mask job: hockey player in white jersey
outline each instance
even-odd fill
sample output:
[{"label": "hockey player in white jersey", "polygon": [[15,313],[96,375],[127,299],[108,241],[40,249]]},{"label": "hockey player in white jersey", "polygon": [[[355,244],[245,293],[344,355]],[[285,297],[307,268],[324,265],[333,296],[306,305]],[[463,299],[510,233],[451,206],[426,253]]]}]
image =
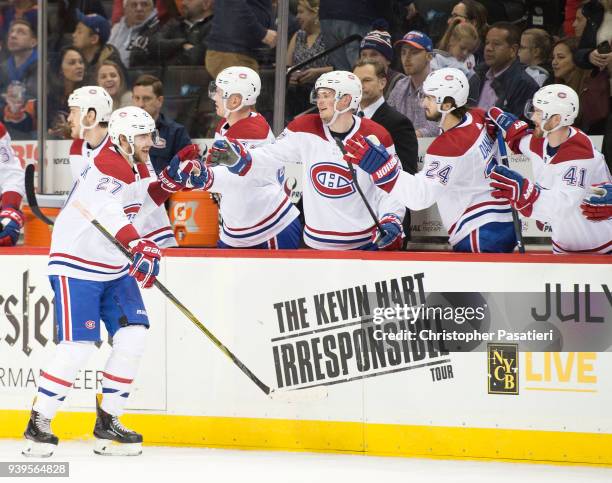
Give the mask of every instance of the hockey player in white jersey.
[{"label": "hockey player in white jersey", "polygon": [[612,220],[603,220],[599,223],[595,223],[584,217],[580,209],[583,199],[591,194],[589,190],[591,185],[610,183],[611,177],[601,153],[596,150],[588,136],[572,125],[579,111],[579,98],[574,90],[565,85],[553,84],[541,88],[535,94],[527,115],[535,123],[535,131],[531,131],[526,123],[497,108],[490,109],[488,115],[495,127],[502,130],[507,143],[513,151],[525,154],[531,161],[534,174],[534,182],[503,166],[496,166],[491,174],[493,194],[496,198],[509,200],[523,216],[551,224],[553,252],[557,254],[573,253],[596,254],[612,253]]},{"label": "hockey player in white jersey", "polygon": [[364,137],[356,137],[348,142],[346,160],[356,164],[372,176],[375,184],[412,210],[422,210],[436,203],[444,226],[449,233],[449,241],[456,252],[512,252],[516,244],[516,237],[512,222],[511,207],[508,201],[494,199],[490,194],[488,174],[496,162],[494,157],[496,150],[495,142],[487,133],[484,122],[485,112],[479,109],[470,109],[466,107],[469,89],[468,81],[462,72],[453,68],[443,68],[429,74],[423,85],[423,105],[428,120],[438,121],[442,134],[434,140],[427,150],[423,169],[415,175],[401,171],[396,159],[384,146]]},{"label": "hockey player in white jersey", "polygon": [[[68,120],[73,140],[70,148],[69,157],[73,183],[78,179],[81,172],[104,147],[112,145],[111,141],[108,135],[108,122],[111,116],[113,102],[111,97],[101,86],[85,86],[75,90],[69,97],[68,104],[70,111]],[[156,207],[153,216],[143,217],[136,217],[133,221],[138,231],[143,234],[143,238],[149,238],[162,247],[176,247],[177,243],[164,206]],[[154,168],[148,159],[146,164],[154,177]]]},{"label": "hockey player in white jersey", "polygon": [[[222,166],[207,167],[206,172],[205,190],[220,194],[220,210],[221,218],[219,248],[297,249],[300,244],[302,229],[299,219],[299,213],[283,189],[284,168],[271,167],[267,169],[259,169],[257,177],[235,176]],[[210,96],[215,102],[217,113],[222,118],[216,129],[215,140],[227,138],[239,141],[249,150],[274,141],[274,136],[265,118],[252,110],[262,87],[259,75],[250,68],[237,66],[224,69],[210,85]]]},{"label": "hockey player in white jersey", "polygon": [[24,223],[24,218],[21,209],[21,202],[24,195],[24,171],[11,146],[11,138],[4,124],[0,122],[0,247],[5,246],[15,246],[18,240],[19,235]]},{"label": "hockey player in white jersey", "polygon": [[[154,242],[141,236],[131,222],[135,215],[146,216],[165,201],[171,193],[181,190],[187,183],[192,170],[200,166],[199,152],[195,144],[184,148],[170,162],[158,179],[152,176],[146,165],[150,148],[155,144],[157,133],[154,120],[141,108],[127,107],[114,111],[109,122],[110,144],[103,147],[81,173],[55,223],[48,263],[48,273],[55,296],[55,318],[59,343],[52,358],[41,371],[37,393],[25,433],[28,444],[24,451],[25,456],[50,456],[59,442],[51,430],[50,423],[74,382],[78,372],[96,349],[95,343],[101,340],[100,323],[104,322],[107,332],[113,337],[113,347],[103,372],[102,391],[96,398],[97,416],[94,430],[96,454],[141,454],[142,435],[124,427],[119,420],[129,396],[144,348],[145,336],[149,322],[137,281],[144,288],[150,288],[159,272],[161,250]],[[122,253],[102,236],[79,209],[79,205],[88,210],[133,256],[133,262],[128,263]]]},{"label": "hockey player in white jersey", "polygon": [[274,143],[249,150],[239,142],[230,139],[228,144],[217,141],[211,156],[222,164],[227,164],[231,172],[248,177],[258,178],[262,172],[271,169],[281,169],[287,163],[297,163],[303,166],[303,201],[305,221],[304,241],[310,248],[338,250],[361,249],[400,249],[403,237],[401,221],[405,214],[404,207],[374,185],[369,176],[362,172],[354,171],[365,198],[384,231],[384,237],[376,233],[375,223],[357,189],[353,175],[337,143],[343,143],[355,136],[376,135],[395,156],[395,152],[391,136],[383,127],[372,121],[355,116],[361,97],[361,83],[354,74],[344,71],[335,71],[321,75],[316,82],[313,94],[319,113],[301,116],[292,121]]}]

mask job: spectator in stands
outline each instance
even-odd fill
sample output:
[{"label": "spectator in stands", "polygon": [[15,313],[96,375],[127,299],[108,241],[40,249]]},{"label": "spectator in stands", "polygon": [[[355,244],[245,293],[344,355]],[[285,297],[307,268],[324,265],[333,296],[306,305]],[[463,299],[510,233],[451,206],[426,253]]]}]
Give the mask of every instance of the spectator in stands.
[{"label": "spectator in stands", "polygon": [[8,59],[0,64],[0,89],[4,92],[10,83],[17,81],[25,85],[26,91],[26,96],[32,96],[36,97],[37,87],[37,66],[38,56],[36,27],[32,25],[25,19],[17,19],[12,22],[10,27],[6,45],[9,55]]},{"label": "spectator in stands", "polygon": [[609,113],[609,105],[606,101],[610,95],[610,86],[607,71],[600,72],[596,77],[591,76],[591,71],[577,67],[573,59],[573,53],[578,49],[578,38],[564,38],[555,43],[553,50],[553,57],[552,66],[556,83],[567,85],[573,89],[579,96],[579,112],[574,125],[588,134],[603,134],[607,117]]},{"label": "spectator in stands", "polygon": [[[363,37],[367,34],[373,22],[381,16],[379,12],[380,6],[376,0],[363,0],[356,2],[352,0],[320,0],[319,16],[324,43],[329,49],[351,35],[358,34]],[[335,70],[350,71],[359,56],[359,42],[352,42],[330,53],[330,61]]]},{"label": "spectator in stands", "polygon": [[[606,41],[612,44],[612,9],[612,0],[591,0],[584,3],[581,8],[581,12],[586,19],[584,29],[579,43],[579,47],[574,54],[574,62],[579,68],[590,69],[596,72],[608,71],[609,76],[612,80],[612,53],[605,53],[599,52],[597,46]],[[608,105],[610,113],[606,125],[602,148],[602,152],[610,169],[612,170],[612,98],[610,98]],[[602,105],[603,101],[598,103]]]},{"label": "spectator in stands", "polygon": [[484,47],[486,35],[488,29],[487,20],[487,9],[479,2],[475,0],[463,0],[453,6],[451,14],[448,20],[449,25],[457,21],[462,22],[467,22],[473,25],[476,29],[478,33],[480,41],[480,47],[475,53],[475,60],[477,64],[484,60]]},{"label": "spectator in stands", "polygon": [[215,5],[211,29],[208,39],[208,47],[205,58],[205,65],[210,75],[214,78],[224,69],[231,66],[244,66],[259,71],[259,64],[256,57],[256,49],[267,46],[272,48],[276,46],[277,32],[272,29],[274,22],[272,15],[271,0],[222,0]]},{"label": "spectator in stands", "polygon": [[425,79],[430,72],[430,64],[433,54],[433,47],[431,39],[422,32],[410,31],[395,45],[401,45],[401,62],[406,76],[398,81],[389,95],[388,100],[389,105],[410,119],[414,126],[417,137],[433,137],[439,134],[438,122],[427,120],[424,109],[421,104],[422,96],[422,85]]},{"label": "spectator in stands", "polygon": [[111,44],[107,44],[110,34],[110,22],[105,18],[97,14],[93,14],[85,15],[79,11],[77,13],[78,22],[74,33],[72,34],[73,46],[79,49],[83,54],[86,64],[86,70],[88,77],[88,81],[95,82],[95,73],[99,64],[105,60],[111,60],[116,63],[121,63],[120,55],[116,48]]},{"label": "spectator in stands", "polygon": [[385,100],[383,94],[386,82],[385,66],[379,62],[370,60],[359,60],[355,66],[353,72],[360,80],[362,84],[362,96],[358,116],[371,119],[386,128],[389,132],[394,142],[395,148],[404,170],[412,174],[417,173],[418,143],[413,124],[408,118],[389,105]]},{"label": "spectator in stands", "polygon": [[585,19],[585,23],[582,34],[580,38],[579,48],[574,55],[575,62],[578,67],[586,69],[592,69],[597,68],[601,70],[610,69],[612,62],[612,53],[599,53],[596,48],[600,43],[607,40],[612,43],[612,35],[608,32],[612,32],[612,1],[608,0],[591,0],[584,3],[581,8],[581,12]]},{"label": "spectator in stands", "polygon": [[[578,20],[579,14],[584,21],[584,17],[581,12],[581,3],[585,3],[581,0],[565,0],[564,13],[563,31],[566,36],[570,37],[575,36],[579,39],[582,34],[582,31],[578,31],[576,27],[580,24],[581,20]],[[582,29],[585,27],[582,24]]]},{"label": "spectator in stands", "polygon": [[508,22],[499,22],[492,25],[487,34],[485,48],[485,62],[477,66],[475,70],[476,74],[470,80],[471,86],[475,84],[479,94],[477,106],[487,111],[490,107],[496,106],[517,116],[524,116],[524,108],[527,101],[531,99],[539,87],[535,80],[526,73],[518,58],[518,51],[520,43],[520,30],[515,25]]},{"label": "spectator in stands", "polygon": [[[163,26],[169,19],[179,16],[180,5],[183,2],[179,0],[155,0],[155,7],[158,13],[158,17]],[[124,15],[125,0],[113,0],[112,5],[111,23],[114,25],[119,22]]]},{"label": "spectator in stands", "polygon": [[[391,136],[403,170],[413,174],[417,173],[418,149],[418,143],[414,127],[411,121],[388,104],[383,95],[387,79],[384,65],[377,61],[363,59],[358,61],[354,68],[353,72],[360,79],[362,86],[362,96],[358,116],[370,119],[383,126]],[[403,246],[405,250],[410,237],[410,213],[407,209],[402,225],[406,236]]]},{"label": "spectator in stands", "polygon": [[183,16],[179,18],[173,18],[168,21],[155,36],[151,37],[149,50],[152,60],[160,65],[204,65],[207,46],[207,38],[211,29],[213,14],[213,0],[183,0],[182,7]]},{"label": "spectator in stands", "polygon": [[467,22],[454,21],[449,25],[438,46],[438,49],[434,50],[434,56],[431,63],[431,69],[435,70],[446,67],[453,67],[458,69],[465,73],[468,78],[474,74],[475,60],[474,53],[480,45],[478,33],[473,25]]},{"label": "spectator in stands", "polygon": [[405,75],[391,68],[391,64],[394,58],[394,53],[390,35],[388,31],[388,25],[385,20],[380,19],[374,22],[372,26],[373,30],[367,33],[361,42],[359,60],[368,60],[378,62],[384,67],[386,75],[386,82],[384,88],[384,95],[386,99],[395,86],[396,82]]},{"label": "spectator in stands", "polygon": [[[586,27],[587,23],[587,17],[584,15],[582,7],[584,4],[588,3],[588,0],[582,2],[576,10],[574,18],[570,30],[572,33],[567,32],[567,29],[563,28],[565,32],[568,37],[574,36],[579,39],[581,38]],[[566,13],[567,11],[567,5],[566,7]]]},{"label": "spectator in stands", "polygon": [[48,92],[47,101],[47,117],[49,129],[49,134],[66,139],[70,139],[70,128],[67,122],[67,118],[69,113],[69,108],[67,102],[69,96],[75,89],[84,85],[85,69],[85,61],[81,52],[73,46],[63,48],[55,64],[50,65],[49,72]]},{"label": "spectator in stands", "polygon": [[150,54],[148,47],[150,40],[159,30],[161,26],[157,15],[157,11],[154,7],[153,0],[125,0],[125,14],[118,23],[113,26],[108,43],[113,45],[119,52],[123,64],[127,67],[142,65],[149,65],[151,61],[149,60]]},{"label": "spectator in stands", "polygon": [[550,63],[552,48],[552,37],[545,30],[538,28],[532,28],[524,31],[521,36],[519,52],[519,59],[525,66],[526,72],[537,82],[540,87],[550,79],[552,78],[552,67]]},{"label": "spectator in stands", "polygon": [[37,0],[12,0],[0,10],[0,41],[4,42],[9,32],[11,25],[15,19],[20,19],[25,20],[36,29],[37,27],[37,19],[38,9]]},{"label": "spectator in stands", "polygon": [[[324,51],[326,47],[321,36],[318,14],[319,0],[299,0],[297,17],[300,27],[289,43],[287,54],[287,65],[292,66],[308,59]],[[290,75],[287,102],[288,113],[292,117],[310,108],[309,96],[316,80],[321,74],[333,70],[328,61],[329,57],[325,56],[308,64],[301,69],[294,72]]]},{"label": "spectator in stands", "polygon": [[56,18],[50,18],[48,35],[49,33],[50,50],[56,51],[64,45],[65,41],[64,35],[70,33],[74,32],[79,22],[79,14],[89,15],[95,14],[107,19],[108,17],[103,4],[103,0],[64,0],[57,2],[53,2],[57,4]]},{"label": "spectator in stands", "polygon": [[181,149],[192,142],[184,126],[166,117],[161,111],[164,103],[163,88],[162,82],[155,76],[144,74],[137,78],[132,89],[132,95],[133,105],[143,109],[152,116],[155,121],[160,137],[165,140],[165,147],[161,148],[153,147],[150,151],[150,158],[155,170],[158,174],[166,167],[173,156]]},{"label": "spectator in stands", "polygon": [[110,60],[104,60],[98,64],[96,71],[94,72],[95,78],[95,84],[102,87],[106,90],[113,100],[113,110],[127,106],[132,105],[132,93],[129,91],[125,75],[119,64]]}]

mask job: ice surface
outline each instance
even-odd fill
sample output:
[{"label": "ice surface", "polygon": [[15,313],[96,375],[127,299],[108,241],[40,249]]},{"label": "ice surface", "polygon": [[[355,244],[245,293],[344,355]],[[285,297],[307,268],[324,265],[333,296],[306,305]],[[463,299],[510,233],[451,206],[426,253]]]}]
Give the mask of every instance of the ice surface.
[{"label": "ice surface", "polygon": [[93,441],[76,442],[72,441],[61,442],[54,456],[48,460],[21,457],[22,440],[0,440],[0,461],[32,462],[36,461],[53,462],[70,461],[70,478],[15,478],[14,482],[38,481],[56,481],[92,483],[149,483],[154,482],[177,483],[195,482],[218,483],[413,483],[452,483],[456,482],[477,483],[579,482],[584,483],[612,482],[612,469],[603,467],[561,466],[492,462],[361,456],[363,455],[198,448],[145,446],[142,455],[137,457],[114,457],[93,455]]}]

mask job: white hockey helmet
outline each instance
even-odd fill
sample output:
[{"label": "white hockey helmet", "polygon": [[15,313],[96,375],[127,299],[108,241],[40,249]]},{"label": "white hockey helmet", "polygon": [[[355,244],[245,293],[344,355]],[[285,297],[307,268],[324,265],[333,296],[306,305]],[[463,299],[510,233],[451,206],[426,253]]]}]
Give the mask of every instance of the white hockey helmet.
[{"label": "white hockey helmet", "polygon": [[[358,111],[360,107],[360,103],[362,96],[362,87],[360,79],[351,72],[345,71],[332,71],[321,75],[317,80],[311,95],[311,103],[316,104],[316,97],[318,89],[325,88],[335,91],[334,113],[333,117],[326,125],[330,125],[334,123],[338,115],[351,110]],[[341,111],[337,111],[337,104],[344,95],[351,95],[351,101],[348,107]]]},{"label": "white hockey helmet", "polygon": [[[255,105],[261,90],[261,80],[257,72],[250,68],[241,66],[234,66],[223,69],[217,76],[215,80],[210,83],[209,90],[209,95],[213,100],[217,90],[220,89],[225,113],[225,118],[230,113],[238,110],[245,106]],[[227,101],[232,94],[239,94],[242,98],[241,104],[233,110],[227,109]]]},{"label": "white hockey helmet", "polygon": [[[111,116],[113,105],[113,101],[111,97],[104,88],[97,86],[85,86],[74,90],[70,95],[68,99],[68,105],[70,108],[75,107],[80,109],[80,116],[79,120],[80,126],[80,132],[79,137],[82,138],[86,129],[91,129],[101,122],[108,122]],[[94,109],[96,113],[96,122],[91,126],[84,126],[83,120],[90,109]]]},{"label": "white hockey helmet", "polygon": [[[560,84],[552,84],[541,88],[534,94],[533,99],[525,106],[525,116],[531,120],[536,109],[542,110],[542,119],[540,127],[546,135],[565,126],[571,126],[578,115],[579,109],[579,98],[577,94],[571,87]],[[560,123],[556,127],[549,131],[544,128],[545,123],[555,115],[560,115]]]},{"label": "white hockey helmet", "polygon": [[467,104],[469,93],[469,84],[466,76],[461,70],[454,68],[441,68],[430,73],[424,81],[422,89],[425,95],[434,97],[439,109],[446,98],[452,98],[457,108]]},{"label": "white hockey helmet", "polygon": [[[434,97],[438,110],[441,115],[439,126],[442,127],[446,115],[457,108],[467,105],[469,93],[469,84],[466,76],[461,70],[454,68],[441,68],[430,73],[425,80],[422,87],[422,91],[425,96],[430,96]],[[455,106],[446,111],[442,110],[442,105],[447,97],[453,99]]]},{"label": "white hockey helmet", "polygon": [[[134,142],[136,136],[142,134],[147,134],[151,133],[153,138],[153,145],[156,147],[165,147],[165,142],[159,136],[154,119],[144,110],[135,106],[128,106],[116,110],[112,113],[109,123],[109,135],[113,144],[121,151],[128,156],[132,156],[135,153]],[[131,152],[127,153],[120,147],[120,136],[124,135],[130,147]]]}]

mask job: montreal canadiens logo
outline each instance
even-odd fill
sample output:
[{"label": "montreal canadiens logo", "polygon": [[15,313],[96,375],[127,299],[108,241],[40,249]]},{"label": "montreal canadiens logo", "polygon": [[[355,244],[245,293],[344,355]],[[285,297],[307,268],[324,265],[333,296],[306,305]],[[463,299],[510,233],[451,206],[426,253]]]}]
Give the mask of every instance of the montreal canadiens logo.
[{"label": "montreal canadiens logo", "polygon": [[90,330],[95,329],[96,324],[93,320],[89,320],[85,322],[85,327]]},{"label": "montreal canadiens logo", "polygon": [[330,163],[317,163],[312,166],[310,172],[310,177],[313,185],[316,191],[323,196],[330,198],[341,198],[351,195],[355,190],[350,171],[345,167]]},{"label": "montreal canadiens logo", "polygon": [[449,81],[454,79],[454,76],[449,74],[445,76],[445,80]]},{"label": "montreal canadiens logo", "polygon": [[563,99],[567,97],[566,93],[562,92],[559,92],[558,95],[558,97]]}]

